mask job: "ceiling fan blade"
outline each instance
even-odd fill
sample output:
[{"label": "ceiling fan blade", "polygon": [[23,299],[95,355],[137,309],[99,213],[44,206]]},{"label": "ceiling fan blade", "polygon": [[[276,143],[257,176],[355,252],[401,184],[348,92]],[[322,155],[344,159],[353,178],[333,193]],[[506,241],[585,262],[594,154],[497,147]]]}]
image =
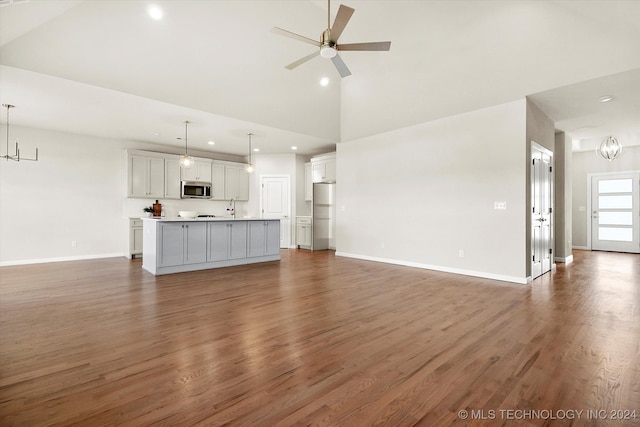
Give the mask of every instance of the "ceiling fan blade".
[{"label": "ceiling fan blade", "polygon": [[297,34],[277,27],[273,27],[271,31],[276,34],[291,38],[319,47],[321,44],[320,42]]},{"label": "ceiling fan blade", "polygon": [[385,42],[379,42],[359,43],[345,44],[341,44],[337,46],[337,50],[342,51],[389,51],[391,43],[389,40]]},{"label": "ceiling fan blade", "polygon": [[351,73],[350,71],[339,55],[337,55],[332,58],[331,59],[334,65],[342,78],[349,76]]},{"label": "ceiling fan blade", "polygon": [[286,68],[290,70],[291,70],[314,58],[315,57],[320,55],[320,51],[317,51],[304,57],[284,67]]},{"label": "ceiling fan blade", "polygon": [[331,40],[335,43],[339,38],[355,10],[349,7],[344,5],[340,5],[335,19],[333,25],[331,29]]}]

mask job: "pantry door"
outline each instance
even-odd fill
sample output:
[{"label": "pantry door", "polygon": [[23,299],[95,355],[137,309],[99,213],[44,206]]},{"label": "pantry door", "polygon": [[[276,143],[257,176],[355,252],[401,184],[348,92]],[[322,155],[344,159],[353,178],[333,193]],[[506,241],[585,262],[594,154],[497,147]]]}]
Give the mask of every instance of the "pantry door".
[{"label": "pantry door", "polygon": [[592,175],[590,184],[591,198],[591,249],[608,251],[640,253],[640,199],[639,194],[640,172],[632,172],[628,173]]},{"label": "pantry door", "polygon": [[280,248],[291,248],[291,218],[290,191],[290,175],[261,175],[261,212],[262,218],[271,219],[280,219]]}]

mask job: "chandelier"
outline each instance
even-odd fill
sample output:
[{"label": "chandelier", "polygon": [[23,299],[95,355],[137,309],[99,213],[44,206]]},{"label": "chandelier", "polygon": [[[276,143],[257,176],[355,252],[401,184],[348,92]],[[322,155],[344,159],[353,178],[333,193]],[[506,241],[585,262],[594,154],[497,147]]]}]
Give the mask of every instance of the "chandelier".
[{"label": "chandelier", "polygon": [[14,155],[9,155],[9,110],[16,106],[9,104],[2,104],[3,107],[6,107],[7,111],[6,114],[7,119],[6,122],[6,154],[1,157],[7,160],[19,161],[23,160],[28,161],[38,161],[38,146],[35,147],[35,158],[29,158],[21,157],[20,153],[19,144],[16,138],[15,145],[15,151]]},{"label": "chandelier", "polygon": [[610,136],[604,140],[597,151],[604,158],[611,161],[617,157],[621,153],[622,149],[621,145],[616,138]]}]

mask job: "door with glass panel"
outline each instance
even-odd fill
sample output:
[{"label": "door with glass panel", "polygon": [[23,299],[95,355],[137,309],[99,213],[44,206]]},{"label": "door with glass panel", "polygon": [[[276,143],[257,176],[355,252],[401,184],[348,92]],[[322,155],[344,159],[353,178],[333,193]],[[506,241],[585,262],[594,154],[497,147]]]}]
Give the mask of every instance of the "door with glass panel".
[{"label": "door with glass panel", "polygon": [[639,193],[640,173],[620,173],[622,174],[592,175],[591,180],[591,249],[598,250],[640,253],[640,200]]},{"label": "door with glass panel", "polygon": [[551,270],[553,262],[552,246],[553,242],[553,233],[552,214],[553,210],[552,175],[552,153],[541,146],[532,142],[531,193],[532,216],[531,249],[532,258],[531,271],[532,278],[535,278]]}]

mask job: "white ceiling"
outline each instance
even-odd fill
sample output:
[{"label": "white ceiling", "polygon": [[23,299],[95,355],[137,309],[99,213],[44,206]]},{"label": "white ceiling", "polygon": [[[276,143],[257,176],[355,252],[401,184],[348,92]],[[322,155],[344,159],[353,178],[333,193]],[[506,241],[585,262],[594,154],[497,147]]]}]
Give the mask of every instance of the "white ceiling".
[{"label": "white ceiling", "polygon": [[[184,129],[181,121],[190,119],[189,147],[235,155],[246,154],[248,130],[256,134],[252,142],[265,153],[286,153],[295,144],[304,155],[333,151],[333,144],[531,96],[557,123],[557,127],[587,144],[613,133],[624,143],[640,143],[640,72],[639,26],[640,2],[632,0],[579,1],[399,0],[344,0],[356,10],[341,38],[342,43],[392,40],[391,52],[343,52],[342,57],[354,75],[341,80],[330,62],[318,57],[290,72],[283,66],[314,51],[312,46],[270,33],[273,25],[316,39],[327,25],[325,1],[119,0],[33,0],[0,7],[0,101],[18,106],[11,113],[11,124],[179,146]],[[154,2],[164,10],[164,20],[154,21],[147,14],[148,6]],[[607,93],[617,98],[604,106],[596,100]],[[323,75],[332,78],[328,88],[317,84]],[[340,2],[333,1],[332,15]],[[211,139],[217,143],[212,147],[205,144]]]}]

